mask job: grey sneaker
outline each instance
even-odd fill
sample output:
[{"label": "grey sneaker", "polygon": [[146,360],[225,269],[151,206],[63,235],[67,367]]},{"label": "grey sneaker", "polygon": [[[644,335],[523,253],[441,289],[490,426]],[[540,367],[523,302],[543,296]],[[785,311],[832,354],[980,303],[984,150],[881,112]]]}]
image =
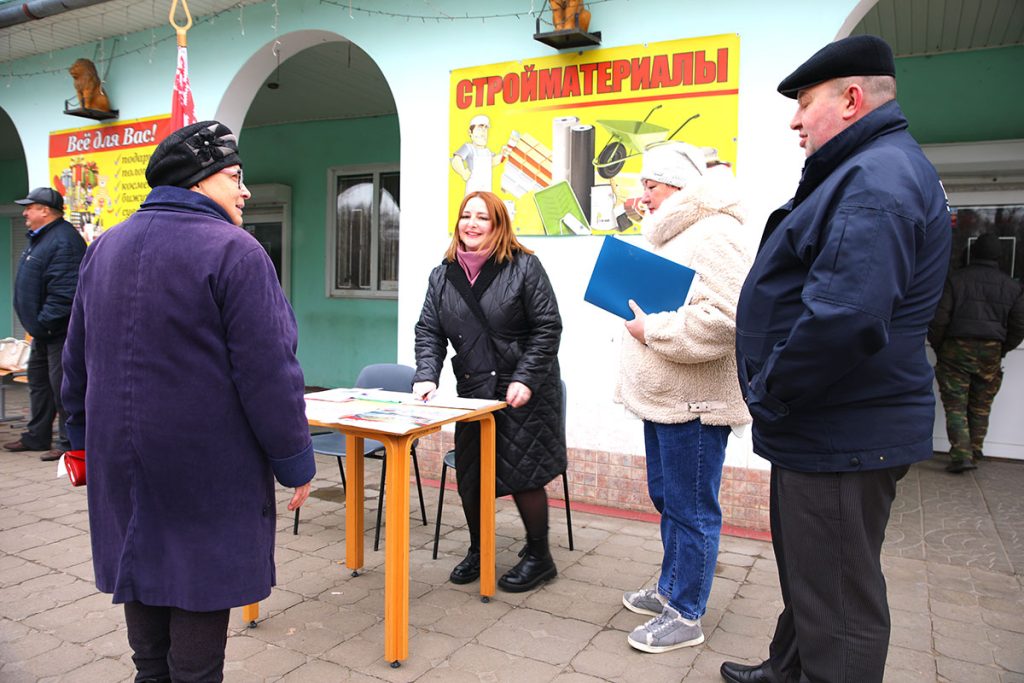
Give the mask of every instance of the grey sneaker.
[{"label": "grey sneaker", "polygon": [[623,605],[628,609],[636,613],[653,616],[657,616],[661,614],[666,604],[666,599],[659,594],[656,589],[642,589],[632,592],[625,592],[622,599]]},{"label": "grey sneaker", "polygon": [[635,629],[627,638],[629,645],[638,650],[651,653],[661,653],[680,648],[697,645],[704,642],[704,636],[700,623],[691,626],[686,624],[679,613],[667,604],[662,613]]}]

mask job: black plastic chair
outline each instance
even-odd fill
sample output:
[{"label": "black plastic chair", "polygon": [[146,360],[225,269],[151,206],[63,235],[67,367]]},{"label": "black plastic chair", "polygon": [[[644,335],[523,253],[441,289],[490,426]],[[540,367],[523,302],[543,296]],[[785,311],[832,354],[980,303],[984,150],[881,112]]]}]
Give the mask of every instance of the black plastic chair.
[{"label": "black plastic chair", "polygon": [[[455,450],[449,450],[445,455],[442,462],[438,501],[432,557],[436,560],[438,548],[442,512],[445,494],[446,473],[448,469],[455,467]],[[574,550],[569,492],[567,480],[567,472],[563,471],[561,475],[563,487],[569,550]],[[562,380],[562,425],[565,429],[567,402],[565,380]]]},{"label": "black plastic chair", "polygon": [[[397,364],[377,364],[364,367],[356,381],[356,388],[375,388],[393,391],[407,392],[411,390],[414,368]],[[337,457],[343,489],[347,487],[342,459],[345,455],[346,441],[344,434],[334,430],[326,433],[317,434],[312,437],[314,453]],[[378,550],[380,538],[384,500],[386,469],[385,447],[383,443],[372,439],[364,439],[364,457],[380,460],[382,465],[379,491],[374,550]],[[410,449],[414,469],[423,525],[428,525],[416,451],[415,441]],[[297,535],[301,508],[296,508],[292,533]]]}]

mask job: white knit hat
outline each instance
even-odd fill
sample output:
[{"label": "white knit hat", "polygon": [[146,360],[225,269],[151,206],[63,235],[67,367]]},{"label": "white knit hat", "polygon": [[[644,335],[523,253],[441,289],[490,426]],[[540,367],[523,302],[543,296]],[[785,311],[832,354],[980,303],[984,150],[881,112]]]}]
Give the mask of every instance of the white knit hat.
[{"label": "white knit hat", "polygon": [[653,146],[643,153],[641,180],[651,180],[680,188],[684,186],[687,181],[695,179],[703,175],[707,169],[706,156],[701,149],[689,144],[680,142],[672,142]]}]

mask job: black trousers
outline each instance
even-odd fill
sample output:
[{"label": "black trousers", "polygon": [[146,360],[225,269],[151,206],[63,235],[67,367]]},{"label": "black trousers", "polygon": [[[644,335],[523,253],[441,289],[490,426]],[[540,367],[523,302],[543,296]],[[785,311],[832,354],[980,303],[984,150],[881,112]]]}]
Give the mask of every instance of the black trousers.
[{"label": "black trousers", "polygon": [[897,482],[909,471],[909,466],[861,472],[829,473],[802,473],[773,466],[771,473],[770,523],[784,604],[770,648],[769,661],[778,679],[786,683],[882,683],[890,635],[890,618],[880,554]]},{"label": "black trousers", "polygon": [[223,680],[223,671],[230,609],[207,612],[194,612],[171,607],[155,607],[136,602],[126,602],[124,606],[129,643],[133,651],[132,658],[137,670],[136,682],[219,683]]},{"label": "black trousers", "polygon": [[59,429],[56,447],[62,450],[71,448],[66,436],[65,416],[60,398],[60,393],[63,376],[61,361],[61,357],[66,337],[61,335],[59,338],[42,341],[33,337],[31,352],[26,371],[29,386],[30,406],[30,418],[25,431],[20,438],[23,444],[33,450],[51,450],[54,417],[59,415]]}]

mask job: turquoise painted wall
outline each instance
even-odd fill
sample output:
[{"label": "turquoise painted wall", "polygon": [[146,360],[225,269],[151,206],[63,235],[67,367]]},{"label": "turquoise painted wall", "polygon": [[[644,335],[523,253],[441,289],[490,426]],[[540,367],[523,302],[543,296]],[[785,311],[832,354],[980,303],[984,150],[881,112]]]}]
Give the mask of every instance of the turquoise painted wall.
[{"label": "turquoise painted wall", "polygon": [[1021,77],[1024,72],[1024,46],[1018,46],[931,56],[901,58],[897,60],[898,99],[910,122],[910,131],[921,144],[967,142],[1024,138],[1024,90],[1021,86]]},{"label": "turquoise painted wall", "polygon": [[[0,283],[4,283],[0,290],[0,337],[13,336],[13,293],[11,283],[12,279],[11,231],[16,230],[24,230],[24,224],[20,217],[12,218],[0,215],[0,269]],[[8,196],[5,191],[4,198]]]},{"label": "turquoise painted wall", "polygon": [[[12,279],[11,230],[25,230],[22,218],[18,215],[20,207],[13,205],[9,207],[15,215],[12,219],[5,215],[0,215],[0,337],[11,336],[13,328],[12,321],[13,312],[11,283]],[[11,205],[14,200],[24,197],[28,190],[27,170],[24,161],[20,160],[0,160],[0,202]]]},{"label": "turquoise painted wall", "polygon": [[23,158],[11,160],[0,160],[0,193],[4,202],[10,199],[20,198],[24,196],[27,188],[27,170]]},{"label": "turquoise painted wall", "polygon": [[304,370],[307,385],[332,386],[352,385],[360,369],[366,364],[396,361],[397,300],[327,298],[325,286],[328,167],[399,162],[399,132],[397,116],[387,116],[343,121],[325,121],[241,129],[240,152],[244,162],[246,183],[281,183],[292,187],[292,246],[291,299],[299,330],[298,356]]}]

